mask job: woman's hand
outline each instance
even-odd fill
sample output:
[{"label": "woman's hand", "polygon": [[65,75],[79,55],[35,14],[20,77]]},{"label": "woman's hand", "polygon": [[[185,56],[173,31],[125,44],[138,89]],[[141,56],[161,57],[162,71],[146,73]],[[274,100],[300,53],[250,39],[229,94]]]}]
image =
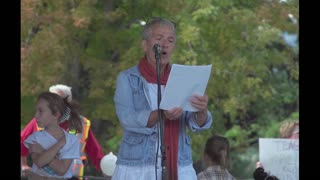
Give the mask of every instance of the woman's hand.
[{"label": "woman's hand", "polygon": [[190,102],[192,106],[199,110],[198,112],[194,112],[195,117],[194,118],[196,123],[201,127],[204,125],[207,119],[207,110],[208,96],[206,95],[201,96],[199,95],[194,94],[190,99]]},{"label": "woman's hand", "polygon": [[256,163],[256,168],[260,168],[259,167],[263,168],[263,166],[261,162],[259,161],[257,162]]},{"label": "woman's hand", "polygon": [[195,94],[190,98],[190,101],[191,105],[200,111],[207,111],[208,97],[206,94],[202,96]]},{"label": "woman's hand", "polygon": [[175,107],[175,108],[168,110],[164,110],[164,114],[165,118],[169,119],[170,120],[174,120],[179,119],[182,114],[183,110],[182,112],[182,108],[178,107]]}]

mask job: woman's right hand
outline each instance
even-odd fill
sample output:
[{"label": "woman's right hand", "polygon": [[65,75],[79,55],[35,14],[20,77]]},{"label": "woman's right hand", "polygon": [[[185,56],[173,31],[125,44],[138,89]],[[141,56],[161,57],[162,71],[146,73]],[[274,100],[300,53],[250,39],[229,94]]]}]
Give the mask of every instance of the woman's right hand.
[{"label": "woman's right hand", "polygon": [[256,168],[260,168],[259,167],[263,168],[263,166],[261,162],[259,160],[256,164]]}]

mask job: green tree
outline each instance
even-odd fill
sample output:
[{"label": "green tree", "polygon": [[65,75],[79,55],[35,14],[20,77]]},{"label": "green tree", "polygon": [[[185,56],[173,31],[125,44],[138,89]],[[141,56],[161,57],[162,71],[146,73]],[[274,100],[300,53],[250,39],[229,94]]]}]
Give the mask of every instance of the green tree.
[{"label": "green tree", "polygon": [[[221,0],[200,1],[192,0],[137,1],[127,0],[67,0],[63,1],[49,0],[21,0],[21,129],[33,118],[35,97],[42,91],[46,91],[50,85],[58,83],[68,84],[73,87],[74,97],[82,104],[83,114],[97,124],[101,121],[107,122],[101,126],[96,127],[97,137],[105,152],[113,151],[116,155],[122,135],[122,129],[116,116],[113,101],[117,73],[132,66],[140,59],[143,53],[140,47],[140,33],[142,29],[141,21],[148,21],[151,17],[160,16],[170,19],[177,24],[178,43],[172,58],[172,63],[192,65],[214,64],[206,92],[210,98],[208,108],[214,116],[213,126],[209,130],[199,134],[191,133],[194,161],[200,159],[206,139],[215,133],[226,136],[231,141],[233,164],[231,171],[238,178],[251,178],[258,156],[257,142],[259,137],[279,137],[279,123],[286,118],[299,118],[299,47],[289,47],[281,36],[283,32],[299,34],[299,25],[292,22],[287,14],[291,14],[299,20],[299,0],[289,0],[285,3],[277,1]],[[91,167],[89,174],[98,174]]]}]

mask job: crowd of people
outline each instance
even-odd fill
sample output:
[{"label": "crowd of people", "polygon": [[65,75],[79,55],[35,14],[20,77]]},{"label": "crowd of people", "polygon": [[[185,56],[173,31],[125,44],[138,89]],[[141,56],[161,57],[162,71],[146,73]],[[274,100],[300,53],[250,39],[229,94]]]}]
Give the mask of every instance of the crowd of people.
[{"label": "crowd of people", "polygon": [[[208,108],[208,101],[209,97],[205,94],[191,94],[190,103],[196,110],[195,112],[187,111],[180,107],[174,107],[168,110],[159,110],[158,91],[164,92],[171,68],[170,60],[177,42],[176,28],[174,23],[169,20],[161,18],[154,18],[144,26],[141,37],[141,46],[144,53],[134,66],[120,72],[117,77],[117,84],[114,97],[115,110],[123,130],[121,143],[117,155],[116,166],[112,176],[112,180],[159,180],[164,178],[170,180],[210,180],[215,179],[232,180],[236,179],[229,171],[230,145],[227,138],[219,135],[214,135],[207,140],[204,148],[203,157],[205,168],[197,172],[193,165],[191,142],[189,132],[201,132],[210,128],[213,123],[213,117]],[[48,92],[44,92],[39,95],[35,104],[36,110],[35,115],[21,132],[21,163],[22,175],[34,180],[45,178],[50,179],[84,179],[84,168],[88,163],[88,157],[98,172],[101,172],[102,176],[106,176],[101,170],[100,163],[105,154],[91,129],[91,121],[79,112],[77,103],[73,101],[71,87],[62,84],[58,84],[50,87]],[[281,138],[299,138],[299,123],[290,124],[286,122],[280,128]],[[263,165],[260,162],[253,174],[255,180],[263,178],[276,177],[264,172]],[[160,69],[157,68],[156,52],[154,48],[156,43],[161,48]],[[33,166],[28,165],[27,157],[31,158]]]}]

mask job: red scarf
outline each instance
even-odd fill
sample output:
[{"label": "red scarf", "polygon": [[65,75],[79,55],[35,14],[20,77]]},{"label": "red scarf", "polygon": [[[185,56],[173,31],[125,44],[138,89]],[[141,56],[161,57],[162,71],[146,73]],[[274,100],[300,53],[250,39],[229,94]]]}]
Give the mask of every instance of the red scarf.
[{"label": "red scarf", "polygon": [[[164,122],[164,143],[167,148],[166,149],[166,156],[167,174],[168,180],[178,180],[177,162],[178,158],[178,150],[179,128],[179,120],[173,120],[165,119]],[[157,83],[157,77],[156,68],[151,65],[145,58],[142,58],[139,63],[138,66],[140,72],[145,79],[150,83]],[[166,85],[169,75],[170,71],[170,67],[168,63],[165,67],[164,73],[165,74],[160,77],[160,84],[162,85]]]}]

